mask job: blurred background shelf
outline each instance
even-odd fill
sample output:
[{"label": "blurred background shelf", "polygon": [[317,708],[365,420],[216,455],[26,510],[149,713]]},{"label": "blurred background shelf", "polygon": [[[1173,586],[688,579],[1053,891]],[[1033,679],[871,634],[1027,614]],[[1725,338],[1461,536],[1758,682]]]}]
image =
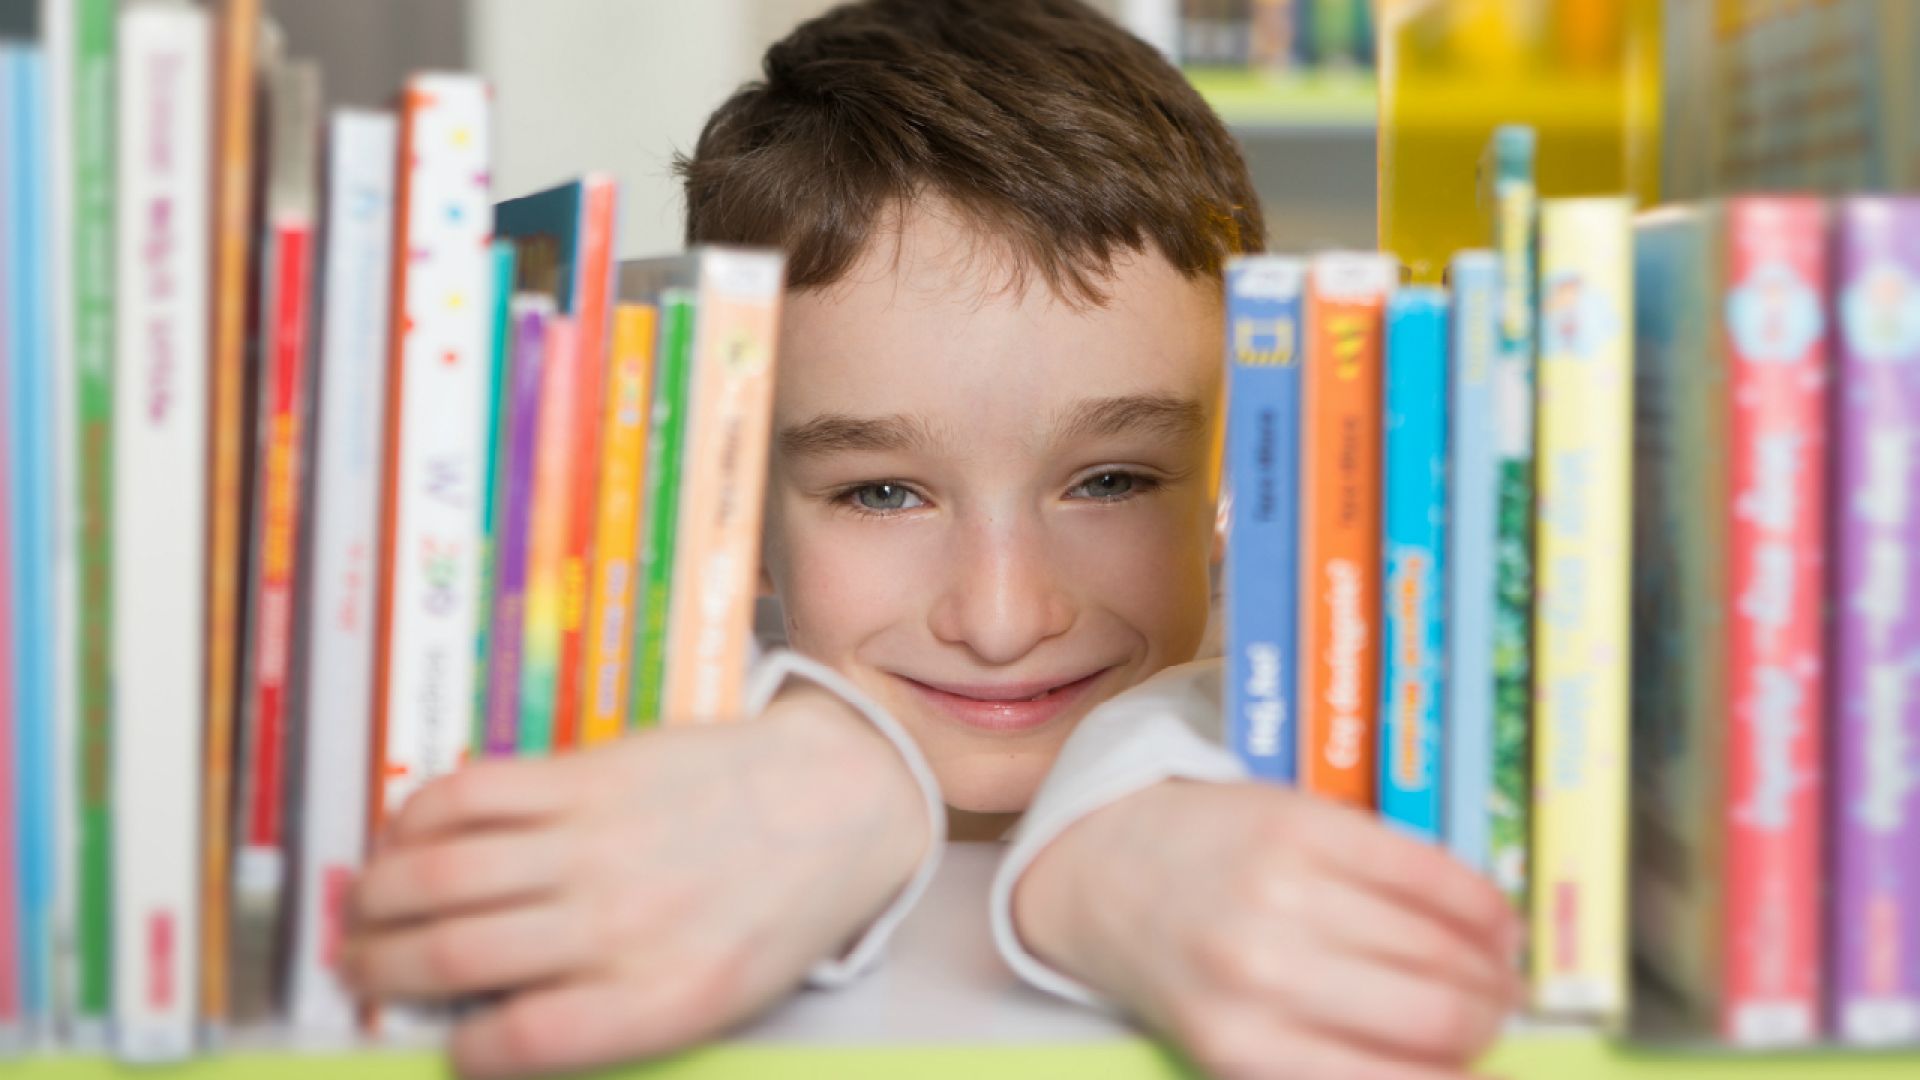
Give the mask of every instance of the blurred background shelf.
[{"label": "blurred background shelf", "polygon": [[1378,97],[1375,78],[1370,70],[1277,74],[1231,69],[1191,68],[1186,71],[1189,80],[1235,133],[1243,138],[1328,135],[1372,138],[1377,129]]}]

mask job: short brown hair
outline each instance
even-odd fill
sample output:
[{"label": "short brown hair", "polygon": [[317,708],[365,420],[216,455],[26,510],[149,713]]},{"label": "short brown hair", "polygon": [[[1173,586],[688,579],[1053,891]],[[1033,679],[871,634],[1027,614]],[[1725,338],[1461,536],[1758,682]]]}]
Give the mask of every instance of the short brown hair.
[{"label": "short brown hair", "polygon": [[1182,75],[1157,52],[1078,0],[863,0],[804,23],[766,52],[762,81],[745,85],[711,116],[692,156],[675,162],[686,186],[688,242],[770,245],[787,251],[790,288],[829,286],[850,270],[884,215],[926,195],[943,199],[1008,247],[1016,274],[1038,271],[1056,293],[1096,303],[1115,256],[1153,247],[1188,277],[1216,276],[1228,255],[1264,249],[1264,224],[1243,157],[1224,125]]}]

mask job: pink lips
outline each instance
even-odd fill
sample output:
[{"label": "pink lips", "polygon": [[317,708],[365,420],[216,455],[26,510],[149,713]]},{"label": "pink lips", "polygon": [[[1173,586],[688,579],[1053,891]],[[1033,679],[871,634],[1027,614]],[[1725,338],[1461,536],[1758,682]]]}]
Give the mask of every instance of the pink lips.
[{"label": "pink lips", "polygon": [[1045,680],[1014,684],[931,684],[902,676],[903,680],[942,714],[965,726],[994,733],[1019,733],[1041,728],[1074,707],[1106,668],[1062,685]]}]

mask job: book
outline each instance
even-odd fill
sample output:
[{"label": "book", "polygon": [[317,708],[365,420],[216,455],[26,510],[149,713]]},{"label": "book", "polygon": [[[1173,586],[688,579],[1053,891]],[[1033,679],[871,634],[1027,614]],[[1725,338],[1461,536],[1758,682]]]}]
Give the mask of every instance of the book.
[{"label": "book", "polygon": [[1499,475],[1494,446],[1493,368],[1498,337],[1499,261],[1491,251],[1468,251],[1453,258],[1450,274],[1452,293],[1447,432],[1448,450],[1445,617],[1446,627],[1446,695],[1444,733],[1443,832],[1449,852],[1477,872],[1490,873],[1490,832],[1494,800],[1494,690],[1493,629],[1497,548]]},{"label": "book", "polygon": [[1493,626],[1493,795],[1490,808],[1487,861],[1495,881],[1520,910],[1526,910],[1530,878],[1532,774],[1535,559],[1535,415],[1537,202],[1533,179],[1535,138],[1531,128],[1512,126],[1497,129],[1491,145],[1494,205],[1494,247],[1499,263],[1499,331],[1493,373],[1493,435],[1498,487]]},{"label": "book", "polygon": [[1300,645],[1300,774],[1306,791],[1366,808],[1374,807],[1380,637],[1382,357],[1383,313],[1397,276],[1392,260],[1383,255],[1336,253],[1315,256],[1310,264],[1306,298],[1307,328],[1302,407]]},{"label": "book", "polygon": [[485,428],[485,463],[482,481],[480,576],[476,617],[476,637],[472,751],[484,754],[487,735],[487,697],[494,611],[502,459],[510,439],[508,401],[512,386],[512,355],[514,347],[512,304],[517,255],[513,244],[496,238],[491,247],[492,264],[490,345]]},{"label": "book", "polygon": [[1385,311],[1384,390],[1383,550],[1384,590],[1381,619],[1381,688],[1378,792],[1381,817],[1417,837],[1437,842],[1441,831],[1446,579],[1448,295],[1444,289],[1413,285],[1391,295]]},{"label": "book", "polygon": [[[23,789],[17,757],[23,722],[15,706],[14,591],[15,583],[12,409],[14,359],[11,333],[0,333],[0,416],[7,417],[9,435],[0,439],[0,866],[7,876],[0,884],[0,1054],[12,1053],[27,1042],[29,1031],[24,998],[21,923],[23,899],[20,841],[25,828],[22,799]],[[10,110],[0,101],[0,211],[4,210],[14,169],[11,137],[2,130],[10,125]],[[12,278],[19,270],[5,248],[0,245],[0,318],[11,320]]]},{"label": "book", "polygon": [[261,1022],[278,1014],[284,1004],[281,978],[290,837],[287,822],[289,749],[295,742],[291,679],[296,619],[295,588],[301,568],[298,538],[305,525],[302,482],[306,461],[313,249],[315,245],[321,86],[320,68],[307,61],[282,61],[267,72],[265,142],[267,189],[260,264],[261,334],[253,479],[250,557],[245,587],[247,646],[242,657],[243,686],[238,722],[239,770],[235,780],[237,827],[230,931],[229,1015],[237,1022]]},{"label": "book", "polygon": [[212,176],[211,409],[209,439],[210,492],[207,500],[205,698],[202,881],[203,923],[200,997],[203,1021],[215,1028],[228,1014],[228,945],[234,732],[238,708],[246,497],[248,336],[257,298],[249,285],[257,204],[254,148],[261,0],[220,0],[215,6],[214,164]]},{"label": "book", "polygon": [[118,1055],[133,1061],[171,1060],[187,1056],[194,1043],[200,958],[203,737],[207,717],[204,687],[207,550],[209,327],[212,66],[209,18],[199,7],[133,2],[120,14],[118,86],[119,141],[116,386],[113,450],[112,639],[115,700],[141,704],[117,713],[113,736],[113,1040]]},{"label": "book", "polygon": [[1638,482],[1646,498],[1635,548],[1635,659],[1645,665],[1635,684],[1635,939],[1640,961],[1674,992],[1690,1019],[1736,1046],[1806,1043],[1820,1033],[1823,720],[1822,631],[1828,361],[1824,310],[1827,221],[1823,205],[1808,199],[1744,198],[1648,215],[1640,224],[1635,265],[1646,272],[1635,305],[1646,317],[1638,378],[1647,400],[1639,416]]},{"label": "book", "polygon": [[20,830],[17,851],[18,917],[21,1005],[33,1036],[51,1031],[57,858],[55,847],[56,812],[55,561],[55,405],[52,300],[42,268],[49,262],[46,90],[46,57],[38,40],[0,42],[0,155],[9,171],[0,218],[0,237],[13,268],[6,276],[7,398],[11,507],[13,695],[15,791]]},{"label": "book", "polygon": [[1626,902],[1628,622],[1630,498],[1630,448],[1621,436],[1632,425],[1630,203],[1620,198],[1545,200],[1541,207],[1539,270],[1541,297],[1538,436],[1539,465],[1534,690],[1534,825],[1531,959],[1535,1007],[1546,1013],[1616,1019],[1626,1003]]},{"label": "book", "polygon": [[389,113],[342,109],[328,119],[317,358],[315,366],[311,513],[300,624],[304,745],[294,930],[288,982],[290,1023],[302,1035],[343,1038],[357,1029],[354,1003],[334,975],[345,932],[349,889],[366,850],[376,566],[392,260],[397,123]]},{"label": "book", "polygon": [[580,731],[581,745],[592,745],[614,739],[625,729],[637,568],[637,548],[641,516],[650,385],[658,325],[658,309],[648,304],[620,304],[615,309],[604,412],[593,583],[589,598],[585,710]]},{"label": "book", "polygon": [[581,372],[585,358],[579,347],[577,329],[571,319],[556,314],[546,320],[543,332],[542,378],[529,527],[521,655],[520,711],[516,751],[527,756],[545,755],[554,749],[562,645],[571,502],[578,465],[570,422],[577,415],[580,395],[586,390]]},{"label": "book", "polygon": [[479,751],[490,756],[511,756],[518,753],[521,720],[529,550],[545,371],[547,324],[556,316],[552,298],[537,294],[519,294],[511,299],[512,347],[503,413],[508,437],[502,448],[494,530],[497,541],[491,612],[493,620],[486,669],[485,736]]},{"label": "book", "polygon": [[1913,428],[1920,401],[1920,202],[1861,197],[1839,203],[1833,311],[1836,317],[1831,525],[1833,649],[1829,701],[1834,777],[1831,802],[1833,848],[1830,929],[1832,976],[1831,1034],[1851,1043],[1882,1045],[1920,1040],[1920,779],[1910,749],[1920,742],[1920,565],[1920,441]]},{"label": "book", "polygon": [[661,326],[654,384],[650,399],[643,507],[643,531],[638,563],[638,592],[633,637],[629,700],[629,727],[659,724],[665,678],[666,638],[671,601],[680,489],[696,309],[695,293],[685,288],[661,287],[661,280],[672,273],[671,264],[661,260],[621,264],[620,287],[622,299],[657,297]]},{"label": "book", "polygon": [[739,710],[751,637],[752,611],[759,573],[760,530],[769,446],[778,316],[784,284],[784,259],[777,252],[704,247],[690,256],[698,267],[699,297],[690,378],[684,459],[687,474],[681,486],[665,655],[671,660],[665,678],[662,717],[669,723],[696,723],[733,717]]},{"label": "book", "polygon": [[111,673],[112,393],[115,358],[115,67],[118,6],[113,0],[62,0],[54,25],[68,27],[70,84],[63,127],[71,139],[72,191],[71,203],[72,351],[77,407],[75,439],[62,445],[77,477],[75,524],[78,540],[76,682],[77,731],[74,769],[78,835],[71,847],[75,876],[75,969],[71,1016],[76,1043],[89,1047],[102,1043],[110,1007],[112,825],[108,760],[110,756],[109,682]]},{"label": "book", "polygon": [[[553,261],[553,291],[577,338],[579,391],[564,429],[570,433],[571,487],[564,501],[565,531],[560,567],[559,641],[554,678],[553,732],[555,746],[573,745],[583,719],[588,582],[597,575],[593,545],[599,498],[598,470],[590,465],[599,462],[613,289],[613,259],[617,183],[607,175],[592,174],[557,188],[501,203],[495,210],[496,231],[520,244],[551,248],[527,257],[534,268],[543,257]],[[540,288],[542,283],[528,273],[520,276],[521,287]]]},{"label": "book", "polygon": [[480,79],[464,75],[431,73],[411,76],[402,95],[396,192],[391,351],[389,357],[373,693],[375,778],[371,786],[370,827],[375,830],[425,781],[453,770],[464,758],[471,727],[473,650],[476,638],[480,481],[484,466],[484,413],[489,345],[488,90]]},{"label": "book", "polygon": [[1299,664],[1298,639],[1300,447],[1300,397],[1302,334],[1301,297],[1307,266],[1299,259],[1256,255],[1231,261],[1226,274],[1228,395],[1226,466],[1232,502],[1225,570],[1228,641],[1226,684],[1228,744],[1255,778],[1292,784],[1297,777]]}]

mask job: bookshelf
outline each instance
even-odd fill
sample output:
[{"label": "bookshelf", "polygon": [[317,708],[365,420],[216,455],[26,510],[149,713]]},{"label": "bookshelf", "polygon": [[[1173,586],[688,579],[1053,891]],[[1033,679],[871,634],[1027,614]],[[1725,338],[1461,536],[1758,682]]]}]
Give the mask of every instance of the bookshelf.
[{"label": "bookshelf", "polygon": [[1305,135],[1371,137],[1376,129],[1378,99],[1373,72],[1362,70],[1270,74],[1238,69],[1193,68],[1186,71],[1190,81],[1234,132],[1244,138],[1275,138]]}]

